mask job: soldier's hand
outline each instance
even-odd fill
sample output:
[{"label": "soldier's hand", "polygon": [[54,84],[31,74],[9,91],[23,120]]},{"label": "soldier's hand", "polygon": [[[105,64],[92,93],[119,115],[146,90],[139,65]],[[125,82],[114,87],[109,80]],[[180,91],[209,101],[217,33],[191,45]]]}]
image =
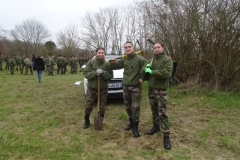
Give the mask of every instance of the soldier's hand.
[{"label": "soldier's hand", "polygon": [[115,58],[113,58],[109,60],[106,60],[106,63],[110,63],[108,62],[112,63],[116,62],[117,59]]},{"label": "soldier's hand", "polygon": [[96,72],[97,75],[101,75],[103,71],[101,70],[103,69],[97,69]]},{"label": "soldier's hand", "polygon": [[145,74],[146,73],[152,74],[152,70],[150,68],[146,68],[145,70]]},{"label": "soldier's hand", "polygon": [[146,66],[146,68],[151,68],[152,66],[152,65],[148,63]]}]

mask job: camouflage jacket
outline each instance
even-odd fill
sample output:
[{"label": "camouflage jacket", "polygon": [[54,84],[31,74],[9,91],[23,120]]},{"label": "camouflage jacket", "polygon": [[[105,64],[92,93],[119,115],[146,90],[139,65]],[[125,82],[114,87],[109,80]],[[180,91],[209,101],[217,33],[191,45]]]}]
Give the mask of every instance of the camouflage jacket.
[{"label": "camouflage jacket", "polygon": [[78,64],[78,60],[75,58],[73,58],[72,61],[72,65],[77,65]]},{"label": "camouflage jacket", "polygon": [[24,65],[29,66],[33,65],[31,64],[33,63],[29,60],[31,59],[25,58],[24,63]]},{"label": "camouflage jacket", "polygon": [[[149,77],[148,82],[148,87],[152,88],[161,89],[167,89],[169,86],[169,79],[171,76],[172,71],[173,67],[173,63],[172,59],[167,56],[167,55],[163,52],[159,54],[155,54],[154,57],[152,65],[152,73]],[[145,69],[146,65],[141,69],[141,73],[145,74]]]},{"label": "camouflage jacket", "polygon": [[89,61],[86,65],[85,70],[84,68],[83,73],[84,77],[88,79],[88,87],[96,89],[98,88],[98,76],[96,74],[96,70],[98,69],[102,69],[103,72],[101,76],[100,77],[100,87],[101,89],[105,89],[108,88],[108,84],[109,80],[113,78],[113,72],[108,66],[105,60],[106,59],[100,59],[97,57],[94,59]]},{"label": "camouflage jacket", "polygon": [[15,60],[13,58],[9,58],[8,61],[9,66],[15,66],[16,64]]},{"label": "camouflage jacket", "polygon": [[56,61],[58,65],[63,65],[65,62],[64,57],[59,56],[57,59],[57,61]]},{"label": "camouflage jacket", "polygon": [[147,60],[138,55],[137,56],[135,52],[131,54],[127,54],[126,58],[123,58],[117,61],[118,62],[111,63],[109,64],[110,68],[115,69],[119,69],[124,68],[123,79],[123,84],[126,85],[140,85],[139,79],[144,77],[142,76],[144,75],[140,74],[140,69],[145,65],[143,64],[147,63]]},{"label": "camouflage jacket", "polygon": [[16,56],[16,62],[17,64],[21,64],[22,62],[22,57],[18,56],[17,58]]}]

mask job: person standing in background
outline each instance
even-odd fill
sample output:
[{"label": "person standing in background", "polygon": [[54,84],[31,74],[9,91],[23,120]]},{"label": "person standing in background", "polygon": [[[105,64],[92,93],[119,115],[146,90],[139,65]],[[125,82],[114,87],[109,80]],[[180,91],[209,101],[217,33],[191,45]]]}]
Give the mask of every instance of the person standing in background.
[{"label": "person standing in background", "polygon": [[36,58],[35,54],[32,54],[32,69],[34,66],[34,64],[36,60]]},{"label": "person standing in background", "polygon": [[16,71],[18,71],[18,68],[21,72],[21,67],[22,63],[21,65],[22,61],[22,57],[21,56],[17,56],[16,59]]},{"label": "person standing in background", "polygon": [[14,72],[14,68],[16,65],[16,63],[14,59],[16,58],[16,56],[12,57],[12,55],[8,60],[8,64],[10,68],[10,72],[13,76]]},{"label": "person standing in background", "polygon": [[45,68],[45,67],[43,59],[39,56],[37,56],[37,57],[34,64],[33,70],[36,70],[37,72],[39,83],[41,83],[42,73],[43,70],[44,72]]},{"label": "person standing in background", "polygon": [[[25,70],[25,75],[27,75],[28,71],[29,68],[32,76],[33,75],[32,64],[33,63],[29,60],[31,59],[29,59],[24,56],[23,58],[24,62]],[[23,70],[22,68],[21,75],[23,71]]]},{"label": "person standing in background", "polygon": [[85,61],[85,60],[82,56],[81,54],[81,57],[79,59],[80,73],[83,65],[84,65]]},{"label": "person standing in background", "polygon": [[54,73],[54,65],[56,64],[54,60],[54,56],[50,57],[52,56],[48,56],[47,69],[48,75],[50,75],[54,76],[53,71]]},{"label": "person standing in background", "polygon": [[0,54],[0,70],[2,70],[2,66],[4,59],[3,61],[3,56],[4,55]]},{"label": "person standing in background", "polygon": [[57,73],[58,75],[60,70],[61,74],[62,74],[66,73],[64,71],[64,67],[65,61],[63,57],[60,55],[62,54],[60,54],[57,59],[56,61],[57,65]]},{"label": "person standing in background", "polygon": [[63,55],[64,63],[63,65],[64,73],[65,74],[67,70],[68,61],[65,55]]},{"label": "person standing in background", "polygon": [[9,58],[9,55],[7,55],[4,59],[5,64],[6,62],[5,70],[9,70],[9,60],[8,62]]}]

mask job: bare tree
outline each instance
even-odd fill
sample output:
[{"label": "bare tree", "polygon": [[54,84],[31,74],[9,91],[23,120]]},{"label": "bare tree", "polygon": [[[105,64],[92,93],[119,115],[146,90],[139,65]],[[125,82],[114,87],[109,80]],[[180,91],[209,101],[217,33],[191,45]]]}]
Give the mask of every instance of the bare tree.
[{"label": "bare tree", "polygon": [[43,40],[49,37],[50,35],[50,34],[47,28],[40,22],[34,19],[28,19],[24,21],[20,25],[16,25],[14,29],[10,32],[11,37],[12,37],[16,47],[20,50],[27,56],[33,53],[36,53],[38,48],[39,47],[40,47],[43,42]]},{"label": "bare tree", "polygon": [[[232,88],[240,88],[239,80],[240,78],[240,59],[237,55],[240,49],[239,44],[239,26],[240,2],[236,0],[229,1],[225,0],[218,1],[214,0],[185,0],[175,1],[165,0],[161,1],[157,0],[150,0],[148,3],[149,8],[143,7],[148,18],[152,20],[148,25],[154,25],[156,30],[152,30],[147,34],[154,40],[163,41],[166,45],[166,51],[170,53],[175,60],[180,64],[178,69],[177,76],[178,80],[184,83],[191,79],[200,84],[207,84],[213,86],[217,89],[220,87],[225,88],[231,87]],[[146,4],[146,1],[141,2]]]},{"label": "bare tree", "polygon": [[97,14],[87,13],[82,24],[84,30],[82,39],[87,49],[91,50],[99,46],[111,49],[111,53],[121,53],[122,42],[131,41],[136,45],[136,41],[139,40],[142,48],[150,54],[145,57],[151,58],[152,45],[151,50],[146,40],[150,38],[154,41],[161,41],[165,44],[165,52],[170,55],[174,60],[178,61],[178,66],[176,80],[181,83],[192,82],[197,84],[213,86],[216,90],[220,87],[225,88],[235,88],[240,89],[240,59],[237,55],[240,49],[239,44],[240,28],[239,30],[240,22],[240,0],[223,0],[219,1],[213,0],[180,0],[176,1],[166,0],[144,0],[136,2],[134,5],[129,6],[123,10],[110,8],[102,9]]},{"label": "bare tree", "polygon": [[0,54],[2,54],[4,49],[4,41],[6,32],[0,25]]},{"label": "bare tree", "polygon": [[77,55],[77,53],[79,49],[81,44],[80,43],[79,32],[78,28],[76,24],[71,24],[63,30],[58,33],[57,36],[57,42],[61,47],[63,50],[64,54],[68,56],[73,55]]},{"label": "bare tree", "polygon": [[82,22],[82,27],[84,28],[82,40],[84,41],[85,45],[95,48],[99,46],[103,46],[106,50],[107,53],[109,49],[112,54],[122,54],[122,48],[123,44],[127,41],[131,41],[136,44],[137,39],[141,36],[138,30],[142,27],[138,25],[141,19],[141,15],[137,13],[139,12],[135,6],[130,6],[126,8],[117,7],[113,7],[104,9],[100,9],[100,11],[96,13],[91,13],[87,12]]},{"label": "bare tree", "polygon": [[112,35],[111,34],[113,30],[113,28],[114,22],[116,26],[116,20],[118,19],[117,14],[117,9],[111,8],[108,8],[104,9],[100,9],[100,11],[96,13],[91,13],[87,12],[85,15],[84,19],[82,21],[82,26],[84,30],[82,40],[83,40],[85,44],[94,48],[100,47],[100,46],[105,48],[105,51],[108,52],[108,49],[113,47],[108,47],[111,45],[110,40]]}]

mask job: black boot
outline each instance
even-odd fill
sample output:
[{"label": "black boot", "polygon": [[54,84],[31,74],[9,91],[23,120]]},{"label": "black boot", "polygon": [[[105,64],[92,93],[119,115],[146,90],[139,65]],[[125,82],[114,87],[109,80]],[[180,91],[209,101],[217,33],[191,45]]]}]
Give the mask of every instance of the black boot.
[{"label": "black boot", "polygon": [[130,123],[125,127],[125,130],[129,130],[132,129],[133,125],[133,121],[132,118],[129,118]]},{"label": "black boot", "polygon": [[153,128],[151,130],[147,131],[148,136],[149,135],[153,135],[155,132],[160,131],[160,129],[159,125],[154,124]]},{"label": "black boot", "polygon": [[138,126],[139,122],[133,122],[133,133],[134,137],[139,137],[140,135],[138,130]]},{"label": "black boot", "polygon": [[164,141],[164,147],[166,150],[170,150],[171,149],[171,145],[169,135],[164,135],[163,139]]},{"label": "black boot", "polygon": [[85,121],[83,129],[84,128],[85,129],[89,127],[90,124],[89,115],[85,115],[84,117]]}]

